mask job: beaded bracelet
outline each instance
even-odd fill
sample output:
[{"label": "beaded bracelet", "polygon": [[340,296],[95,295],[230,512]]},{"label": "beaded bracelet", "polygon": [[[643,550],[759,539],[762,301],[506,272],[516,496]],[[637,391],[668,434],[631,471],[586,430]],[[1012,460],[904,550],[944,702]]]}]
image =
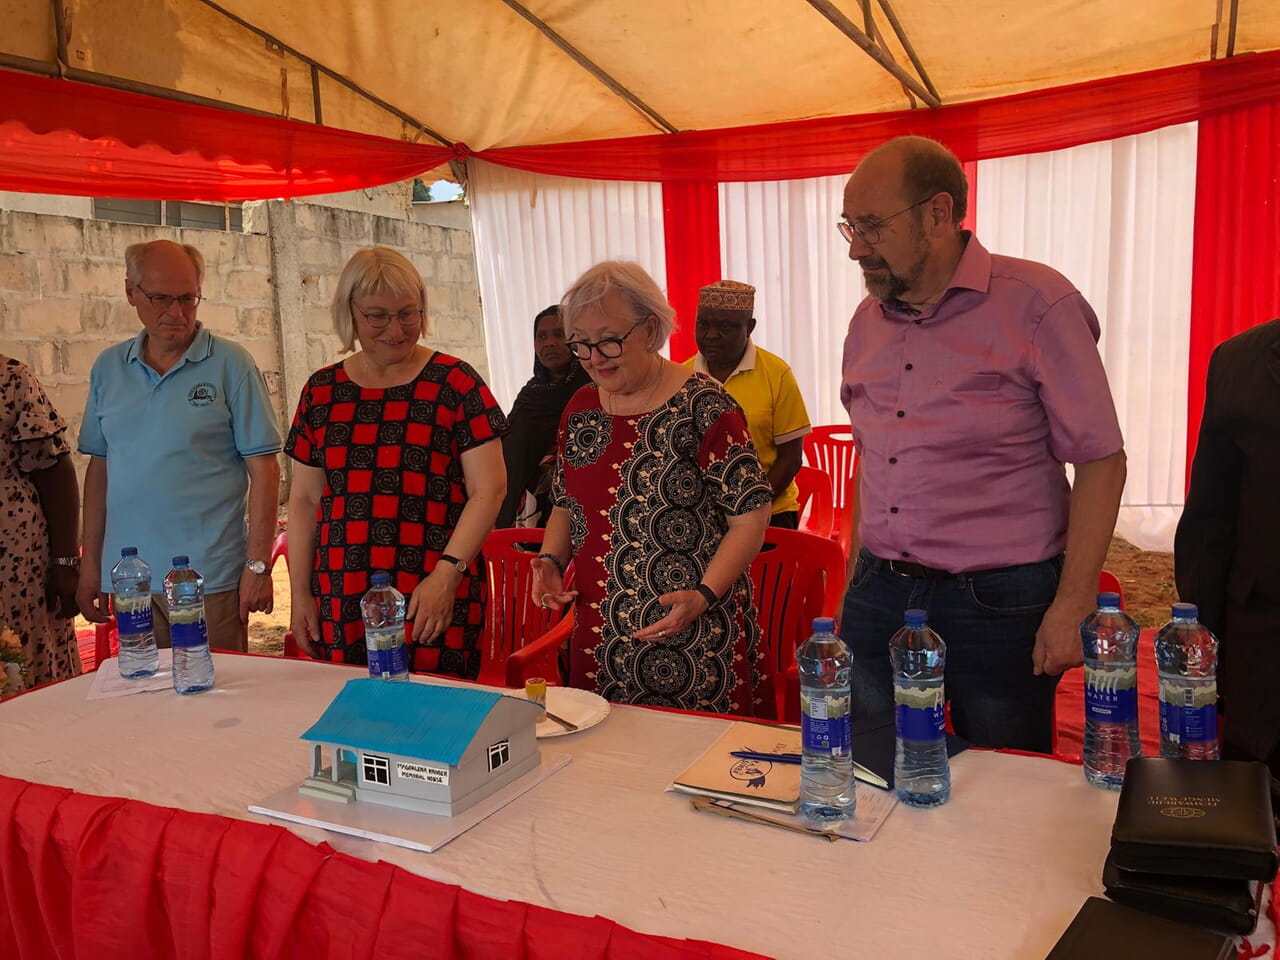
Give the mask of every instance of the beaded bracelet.
[{"label": "beaded bracelet", "polygon": [[548,552],[538,554],[538,559],[549,559],[555,566],[561,577],[565,576],[565,568],[559,559],[555,554]]}]

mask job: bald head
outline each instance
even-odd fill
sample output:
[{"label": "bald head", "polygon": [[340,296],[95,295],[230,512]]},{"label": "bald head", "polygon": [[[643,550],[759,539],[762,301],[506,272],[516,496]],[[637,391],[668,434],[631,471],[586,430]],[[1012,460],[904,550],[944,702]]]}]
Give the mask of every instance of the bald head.
[{"label": "bald head", "polygon": [[857,181],[882,185],[882,189],[896,189],[904,205],[946,192],[952,199],[951,220],[957,227],[967,214],[967,183],[960,160],[938,141],[916,136],[903,136],[886,142],[865,156],[850,179],[851,186]]}]

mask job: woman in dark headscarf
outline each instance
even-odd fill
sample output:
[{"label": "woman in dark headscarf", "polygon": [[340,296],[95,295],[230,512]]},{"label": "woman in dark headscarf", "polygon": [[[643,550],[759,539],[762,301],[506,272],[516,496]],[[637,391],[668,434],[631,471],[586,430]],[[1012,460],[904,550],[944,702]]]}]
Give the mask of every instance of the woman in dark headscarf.
[{"label": "woman in dark headscarf", "polygon": [[588,376],[567,347],[557,304],[540,311],[535,320],[533,376],[521,390],[508,416],[510,431],[503,439],[503,451],[507,473],[507,494],[496,521],[498,529],[516,525],[525,492],[533,494],[538,504],[539,525],[544,525],[550,510],[550,481],[559,422],[564,408],[577,389],[589,382]]}]

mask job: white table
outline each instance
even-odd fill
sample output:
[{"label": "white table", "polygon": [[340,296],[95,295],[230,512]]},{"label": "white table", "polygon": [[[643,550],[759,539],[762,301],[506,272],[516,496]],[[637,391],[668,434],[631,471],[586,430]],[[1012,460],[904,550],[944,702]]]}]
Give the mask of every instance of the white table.
[{"label": "white table", "polygon": [[[695,813],[686,797],[664,792],[665,786],[719,735],[726,721],[617,706],[603,724],[574,736],[542,741],[543,750],[572,754],[571,765],[433,855],[301,827],[294,832],[364,859],[378,859],[485,894],[587,915],[600,914],[641,932],[710,940],[782,958],[831,956],[1042,959],[1088,895],[1097,895],[1117,797],[1087,786],[1078,767],[1048,759],[969,751],[953,759],[953,800],[935,811],[897,807],[872,843],[834,842]],[[246,806],[304,777],[310,754],[298,735],[313,722],[346,680],[361,673],[344,666],[216,654],[217,689],[189,698],[163,692],[86,702],[91,677],[78,678],[0,704],[0,773],[28,780],[250,820]]]}]

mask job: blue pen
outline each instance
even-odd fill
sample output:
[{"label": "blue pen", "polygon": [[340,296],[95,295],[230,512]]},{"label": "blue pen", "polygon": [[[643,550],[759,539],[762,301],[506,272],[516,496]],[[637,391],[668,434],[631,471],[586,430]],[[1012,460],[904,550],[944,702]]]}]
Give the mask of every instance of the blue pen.
[{"label": "blue pen", "polygon": [[792,764],[800,764],[802,760],[802,755],[798,753],[775,753],[748,751],[733,751],[729,754],[736,758],[777,763]]}]

